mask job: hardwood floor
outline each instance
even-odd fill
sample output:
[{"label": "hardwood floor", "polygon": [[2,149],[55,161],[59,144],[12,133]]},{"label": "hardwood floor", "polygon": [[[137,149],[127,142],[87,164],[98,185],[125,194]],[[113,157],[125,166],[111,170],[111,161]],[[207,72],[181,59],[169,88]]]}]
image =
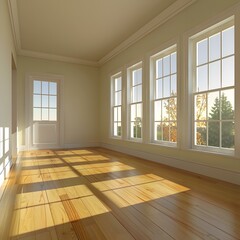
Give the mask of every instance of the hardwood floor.
[{"label": "hardwood floor", "polygon": [[84,149],[60,151],[46,150],[39,151],[23,152],[21,156],[21,170],[17,182],[17,191],[9,240],[48,240],[89,239],[96,240],[100,239],[115,240],[147,240],[151,239],[164,240],[178,239],[183,240],[208,239],[212,240],[216,239],[229,240],[240,239],[240,186],[202,177],[154,163],[101,148]]}]

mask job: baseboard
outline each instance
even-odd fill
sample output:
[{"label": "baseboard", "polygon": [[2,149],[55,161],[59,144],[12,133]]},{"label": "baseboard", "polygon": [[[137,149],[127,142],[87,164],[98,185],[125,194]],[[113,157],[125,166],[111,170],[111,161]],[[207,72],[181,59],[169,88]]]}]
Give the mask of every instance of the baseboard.
[{"label": "baseboard", "polygon": [[[100,142],[84,142],[84,143],[68,144],[64,144],[61,146],[53,148],[54,147],[44,147],[44,149],[64,149],[62,148],[67,149],[79,148],[94,147],[99,147],[101,145]],[[18,152],[23,151],[33,150],[37,150],[37,148],[28,149],[27,146],[23,145],[18,147]]]},{"label": "baseboard", "polygon": [[87,142],[85,143],[69,144],[64,144],[64,148],[69,149],[76,148],[80,148],[95,147],[99,147],[101,145],[100,142]]},{"label": "baseboard", "polygon": [[240,173],[227,170],[226,169],[216,168],[202,164],[186,161],[180,159],[163,156],[159,154],[148,153],[143,151],[137,150],[130,148],[115,145],[106,143],[101,143],[101,147],[120,152],[127,154],[145,159],[151,161],[159,163],[176,168],[184,170],[209,177],[224,181],[235,184],[240,185]]}]

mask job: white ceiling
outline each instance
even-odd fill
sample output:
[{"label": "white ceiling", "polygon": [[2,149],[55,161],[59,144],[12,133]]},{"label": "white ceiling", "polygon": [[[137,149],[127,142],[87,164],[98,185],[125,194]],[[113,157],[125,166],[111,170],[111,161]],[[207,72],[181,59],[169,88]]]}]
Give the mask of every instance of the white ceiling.
[{"label": "white ceiling", "polygon": [[[11,19],[19,53],[23,55],[42,56],[56,58],[73,59],[89,63],[98,63],[107,56],[116,54],[119,47],[127,47],[129,43],[135,41],[144,35],[144,26],[150,22],[156,24],[156,19],[164,21],[164,13],[168,17],[167,15],[172,14],[173,10],[177,13],[180,8],[189,4],[190,0],[9,0],[9,6]],[[127,42],[130,38],[131,42]]]}]

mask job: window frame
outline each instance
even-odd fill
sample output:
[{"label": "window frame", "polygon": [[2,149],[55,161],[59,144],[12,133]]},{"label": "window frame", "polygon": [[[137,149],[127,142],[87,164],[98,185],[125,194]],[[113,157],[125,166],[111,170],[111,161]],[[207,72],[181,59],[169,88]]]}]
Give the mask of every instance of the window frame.
[{"label": "window frame", "polygon": [[[179,93],[178,84],[178,76],[179,78],[178,70],[179,66],[178,65],[178,59],[177,42],[169,44],[168,45],[164,47],[159,51],[150,56],[150,81],[151,101],[150,100],[151,108],[150,126],[151,136],[151,143],[156,144],[160,146],[172,147],[176,147],[178,146],[179,138],[178,133],[177,135],[176,142],[167,141],[161,140],[156,140],[155,137],[155,123],[158,122],[165,122],[163,121],[155,121],[155,102],[159,101],[163,101],[165,99],[176,98],[177,110],[176,115],[177,113],[177,120],[176,118],[177,127],[178,129],[178,114],[179,110],[178,103],[179,96],[178,91]],[[157,61],[163,58],[172,54],[176,52],[176,72],[172,74],[170,69],[170,74],[166,76],[171,76],[176,74],[176,89],[177,93],[175,96],[171,96],[167,97],[157,98],[156,93],[156,82],[158,78],[157,79],[156,72],[156,65]],[[164,78],[164,75],[161,77]],[[170,120],[167,122],[171,122]],[[171,61],[170,64],[171,66]]]},{"label": "window frame", "polygon": [[[136,63],[127,68],[127,76],[128,94],[127,92],[128,98],[128,102],[127,106],[128,110],[127,109],[128,115],[127,119],[128,131],[128,138],[130,141],[139,142],[143,142],[143,124],[144,126],[143,119],[143,61],[140,61]],[[141,104],[141,110],[142,114],[141,121],[141,137],[139,138],[135,138],[131,136],[131,123],[136,121],[132,121],[131,118],[131,107],[134,105],[136,105],[136,109],[138,104]],[[132,102],[133,92],[133,87],[139,86],[141,85],[142,94],[141,97],[141,101]],[[139,69],[141,69],[142,75],[141,84],[137,84],[133,86],[133,80],[132,73]]]},{"label": "window frame", "polygon": [[[236,147],[237,142],[236,139],[236,117],[236,88],[237,84],[236,79],[236,33],[236,27],[235,16],[231,15],[219,21],[214,23],[210,26],[207,26],[196,33],[192,35],[188,38],[188,47],[189,51],[188,64],[188,85],[190,92],[190,103],[191,115],[190,119],[191,123],[191,142],[190,140],[191,149],[211,153],[217,153],[217,154],[234,156],[237,150]],[[234,139],[234,148],[232,149],[224,148],[220,147],[208,146],[208,142],[206,145],[196,145],[195,142],[195,106],[195,102],[194,98],[200,93],[207,94],[212,92],[216,92],[220,93],[225,90],[228,90],[233,88],[234,92],[234,109],[235,115],[233,119],[234,125],[235,134]],[[216,60],[209,61],[209,52],[208,55],[208,59],[206,64],[209,68],[210,63],[220,60],[222,64],[222,60],[230,56],[234,56],[234,85],[232,86],[215,88],[197,92],[199,91],[196,90],[197,78],[197,43],[201,41],[227,29],[233,27],[234,27],[234,44],[235,46],[233,54],[226,57],[221,56]],[[222,73],[220,70],[220,79],[222,82]],[[222,124],[222,119],[219,119],[219,123]],[[220,48],[222,48],[222,43],[220,40]],[[209,82],[209,70],[208,72],[208,84]],[[210,121],[206,117],[206,123]],[[205,108],[208,109],[208,104]],[[221,131],[220,133],[220,140],[221,138]],[[208,134],[206,140],[208,141]],[[209,48],[209,42],[208,44],[208,50]]]},{"label": "window frame", "polygon": [[[120,71],[116,73],[112,75],[111,74],[110,80],[111,78],[111,121],[111,137],[117,139],[122,139],[123,137],[123,118],[122,114],[123,104],[123,76],[122,71]],[[114,121],[114,109],[120,107],[121,109],[121,121]],[[121,124],[121,135],[114,135],[114,123],[118,123],[120,122]],[[115,105],[115,93],[121,91],[121,105]],[[115,79],[119,79],[117,78],[121,78],[121,90],[117,91],[115,91]]]}]

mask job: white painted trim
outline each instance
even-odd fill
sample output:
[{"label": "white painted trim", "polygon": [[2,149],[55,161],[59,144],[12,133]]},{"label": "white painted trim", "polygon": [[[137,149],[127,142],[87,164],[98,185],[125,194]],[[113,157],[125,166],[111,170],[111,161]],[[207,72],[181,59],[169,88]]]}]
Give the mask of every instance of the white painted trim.
[{"label": "white painted trim", "polygon": [[75,58],[57,55],[22,49],[21,45],[20,34],[19,21],[17,7],[17,0],[8,0],[9,12],[10,17],[12,26],[12,30],[15,42],[15,45],[18,55],[45,59],[79,64],[93,66],[97,67],[102,65],[120,53],[151,32],[161,25],[192,4],[197,0],[178,0],[162,12],[156,17],[146,24],[131,36],[110,52],[98,61],[89,61],[78,58]]},{"label": "white painted trim", "polygon": [[202,164],[197,163],[183,160],[175,158],[165,156],[158,154],[148,153],[140,150],[136,150],[129,148],[118,146],[111,144],[103,143],[102,142],[101,147],[116,151],[134,156],[144,159],[148,161],[151,161],[166,165],[172,167],[184,170],[198,174],[217,179],[235,184],[236,184],[240,185],[240,173],[235,171],[230,171],[225,169],[214,167],[209,166]]},{"label": "white painted trim", "polygon": [[20,49],[17,50],[19,51],[17,51],[19,55],[29,57],[37,58],[49,60],[58,61],[62,62],[71,63],[77,64],[90,66],[97,67],[99,66],[98,62],[94,61],[90,61],[84,60],[78,58],[68,57],[57,55],[44,53],[32,51]]},{"label": "white painted trim", "polygon": [[81,142],[83,143],[69,144],[64,144],[64,148],[69,149],[75,148],[79,148],[94,147],[100,147],[101,143],[100,145],[100,142]]},{"label": "white painted trim", "polygon": [[118,46],[102,58],[99,61],[99,65],[102,65],[111,59],[115,56],[119,54],[138,41],[160,26],[186,8],[195,2],[197,0],[177,0],[176,2],[171,5],[157,16],[148,23],[146,24],[142,27],[136,32],[124,41]]}]

